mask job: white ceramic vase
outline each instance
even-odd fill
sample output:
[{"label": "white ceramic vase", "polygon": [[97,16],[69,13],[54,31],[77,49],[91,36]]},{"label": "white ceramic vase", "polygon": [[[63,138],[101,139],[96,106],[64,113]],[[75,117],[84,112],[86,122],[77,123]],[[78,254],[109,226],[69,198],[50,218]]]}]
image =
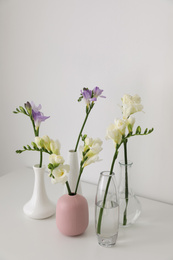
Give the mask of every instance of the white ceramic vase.
[{"label": "white ceramic vase", "polygon": [[[70,166],[70,171],[68,175],[68,181],[72,192],[74,193],[75,191],[76,186],[78,177],[79,175],[79,168],[78,157],[78,153],[73,150],[69,150],[68,157],[68,163]],[[82,194],[81,183],[79,183],[78,190],[77,189],[77,194],[83,195]],[[65,185],[65,193],[67,193],[67,189]]]},{"label": "white ceramic vase", "polygon": [[35,180],[33,192],[32,196],[28,203],[25,204],[23,208],[24,213],[29,217],[35,219],[44,219],[49,217],[55,214],[56,208],[56,207],[49,199],[46,192],[45,187],[44,179],[45,169],[46,167],[44,166],[40,168],[39,169],[38,165],[34,165],[33,167],[35,175]]}]

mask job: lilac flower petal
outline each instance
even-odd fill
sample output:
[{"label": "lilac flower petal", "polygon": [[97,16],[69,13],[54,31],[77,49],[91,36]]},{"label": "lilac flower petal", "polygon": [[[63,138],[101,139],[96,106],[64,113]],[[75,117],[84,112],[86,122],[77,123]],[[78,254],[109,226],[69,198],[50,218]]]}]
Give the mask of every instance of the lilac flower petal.
[{"label": "lilac flower petal", "polygon": [[32,114],[36,128],[36,129],[40,126],[41,122],[42,122],[49,118],[51,116],[44,116],[44,114],[40,112],[41,111],[36,112],[33,110],[32,109]]},{"label": "lilac flower petal", "polygon": [[42,107],[40,103],[38,106],[38,107],[35,105],[33,101],[31,101],[32,110],[35,112],[38,112]]},{"label": "lilac flower petal", "polygon": [[89,100],[93,101],[97,101],[97,99],[98,98],[94,97]]},{"label": "lilac flower petal", "polygon": [[95,87],[93,90],[93,92],[94,96],[98,96],[96,97],[100,96],[103,91],[104,90],[99,89],[99,87]]},{"label": "lilac flower petal", "polygon": [[85,101],[87,106],[89,106],[90,102],[91,102],[92,92],[91,90],[87,89],[84,88],[82,93],[82,90],[81,92],[83,97]]},{"label": "lilac flower petal", "polygon": [[86,98],[87,100],[91,98],[92,94],[92,91],[87,89],[83,91],[82,94],[85,100]]}]

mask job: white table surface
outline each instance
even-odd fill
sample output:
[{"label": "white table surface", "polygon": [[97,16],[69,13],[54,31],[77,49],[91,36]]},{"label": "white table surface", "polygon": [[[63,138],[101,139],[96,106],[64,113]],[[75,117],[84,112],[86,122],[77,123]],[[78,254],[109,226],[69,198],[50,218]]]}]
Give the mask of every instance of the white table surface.
[{"label": "white table surface", "polygon": [[[31,219],[24,215],[23,210],[23,205],[31,198],[34,180],[34,174],[32,169],[20,169],[0,177],[0,260],[55,260],[59,259],[64,260],[68,259],[73,260],[85,260],[92,259],[96,260],[115,259],[125,260],[129,259],[138,260],[173,260],[173,206],[151,200],[140,198],[142,206],[142,213],[136,224],[127,228],[120,228],[116,246],[112,248],[104,248],[98,245],[97,239],[95,234],[94,221],[94,202],[96,189],[96,185],[94,185],[82,182],[83,195],[87,198],[89,205],[89,216],[90,214],[89,226],[83,235],[76,237],[67,237],[62,235],[56,227],[55,215],[47,219],[41,220],[37,220]],[[62,184],[51,185],[49,177],[45,176],[45,185],[50,199],[56,203],[58,198],[63,194],[63,188]]]}]

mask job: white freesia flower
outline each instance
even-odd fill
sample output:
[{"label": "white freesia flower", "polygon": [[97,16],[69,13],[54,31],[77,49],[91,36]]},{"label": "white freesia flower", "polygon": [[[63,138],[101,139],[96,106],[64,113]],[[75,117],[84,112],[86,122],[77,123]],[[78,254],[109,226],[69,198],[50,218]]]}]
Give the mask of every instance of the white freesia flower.
[{"label": "white freesia flower", "polygon": [[63,164],[64,163],[64,159],[61,155],[51,154],[49,157],[49,162],[54,165],[59,164]]},{"label": "white freesia flower", "polygon": [[116,144],[120,144],[122,139],[122,135],[120,131],[118,131],[120,130],[116,128],[115,124],[112,124],[108,126],[106,134],[106,139],[112,139],[115,144],[116,146]]},{"label": "white freesia flower", "polygon": [[35,142],[39,149],[40,147],[40,149],[43,148],[43,141],[41,137],[35,137]]},{"label": "white freesia flower", "polygon": [[58,183],[64,183],[68,180],[67,173],[68,173],[70,169],[69,165],[64,165],[60,164],[59,166],[55,168],[52,172],[52,174],[54,177],[55,178],[51,178],[53,184]]},{"label": "white freesia flower", "polygon": [[60,153],[60,143],[57,139],[56,141],[51,140],[50,143],[50,150],[51,150],[53,154],[59,155]]},{"label": "white freesia flower", "polygon": [[90,157],[88,157],[88,159],[84,162],[83,167],[85,167],[95,162],[100,161],[99,158],[100,157],[96,154],[97,155],[94,155]]},{"label": "white freesia flower", "polygon": [[106,135],[106,139],[112,139],[115,144],[116,147],[116,144],[120,144],[122,139],[122,136],[125,135],[126,125],[126,121],[118,119],[115,119],[114,122],[114,124],[109,125],[107,129]]},{"label": "white freesia flower", "polygon": [[127,94],[123,96],[122,100],[123,106],[122,105],[123,118],[126,119],[131,115],[137,112],[142,111],[143,107],[141,103],[141,98],[137,95],[133,95],[135,96],[127,95]]},{"label": "white freesia flower", "polygon": [[46,148],[49,152],[50,150],[50,141],[51,141],[49,137],[49,136],[46,135],[42,137],[42,138],[44,142],[44,145],[43,143],[45,150]]},{"label": "white freesia flower", "polygon": [[[86,136],[84,146],[79,148],[80,154],[83,161],[84,159],[84,162],[83,167],[87,167],[86,166],[97,161],[99,161],[99,155],[98,157],[99,152],[104,148],[101,147],[103,142],[99,138],[95,139],[87,137]],[[85,151],[89,150],[85,155],[83,159],[83,152],[87,152]],[[88,159],[85,159],[86,158]]]},{"label": "white freesia flower", "polygon": [[125,121],[120,119],[116,119],[114,120],[115,128],[119,130],[122,135],[126,134],[125,133],[126,127]]}]

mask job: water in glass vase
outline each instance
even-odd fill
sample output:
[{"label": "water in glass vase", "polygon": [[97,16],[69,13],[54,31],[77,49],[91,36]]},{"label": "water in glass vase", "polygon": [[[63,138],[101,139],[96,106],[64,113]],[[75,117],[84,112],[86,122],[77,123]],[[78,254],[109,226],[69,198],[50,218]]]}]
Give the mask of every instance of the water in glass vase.
[{"label": "water in glass vase", "polygon": [[[113,201],[106,201],[106,203],[104,207],[103,212],[101,224],[101,230],[100,234],[97,234],[99,244],[106,247],[111,247],[116,244],[117,236],[118,236],[119,220],[119,204]],[[103,201],[98,201],[95,208],[96,220],[96,228],[98,224],[98,220],[101,208],[103,208]]]}]

